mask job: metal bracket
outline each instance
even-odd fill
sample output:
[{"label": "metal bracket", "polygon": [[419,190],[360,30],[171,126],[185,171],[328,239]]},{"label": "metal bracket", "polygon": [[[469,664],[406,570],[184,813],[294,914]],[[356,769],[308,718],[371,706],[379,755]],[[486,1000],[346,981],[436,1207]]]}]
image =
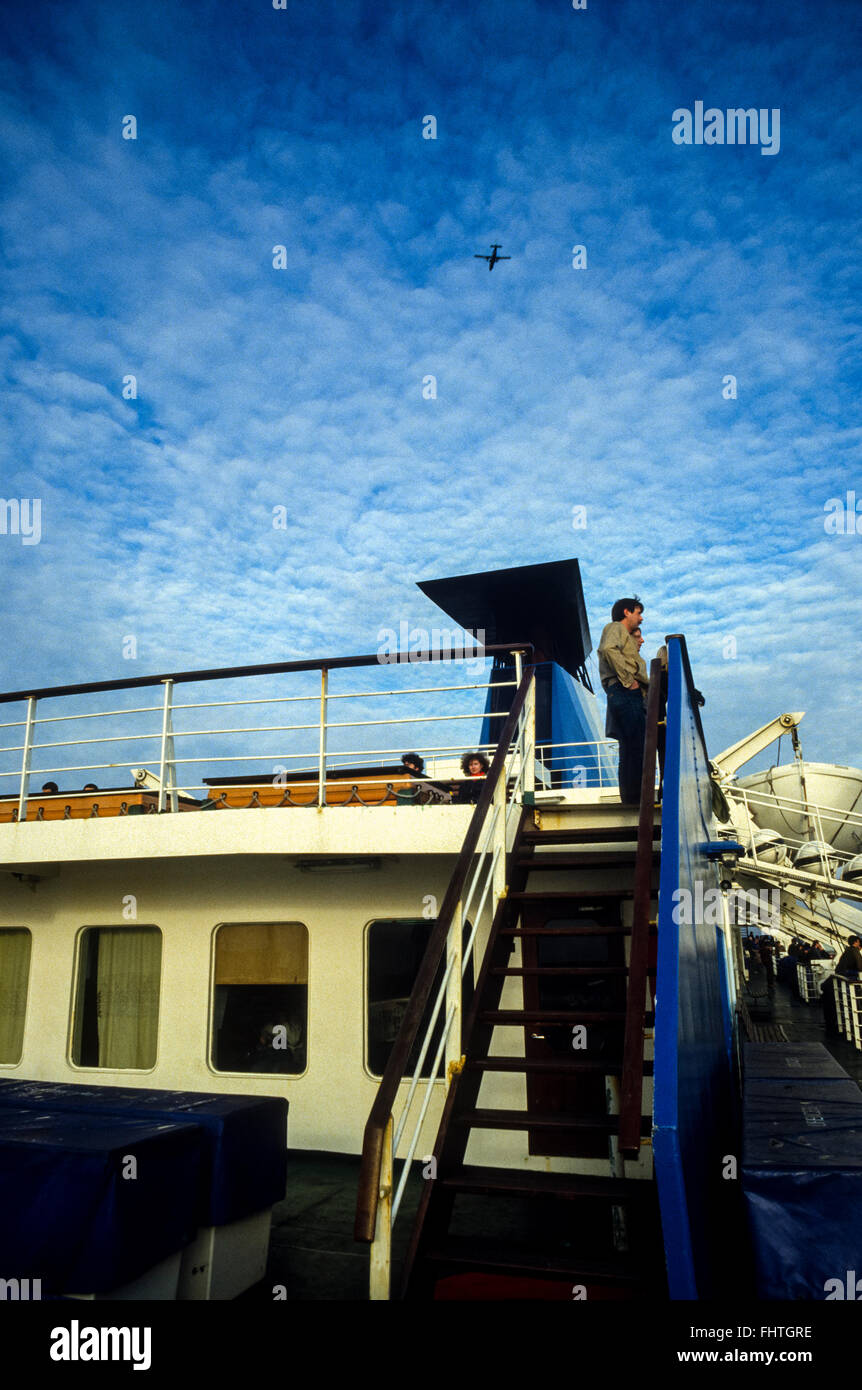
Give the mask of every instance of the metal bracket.
[{"label": "metal bracket", "polygon": [[450,1084],[455,1076],[461,1074],[466,1062],[466,1058],[463,1054],[460,1059],[450,1061],[447,1071],[447,1080]]}]

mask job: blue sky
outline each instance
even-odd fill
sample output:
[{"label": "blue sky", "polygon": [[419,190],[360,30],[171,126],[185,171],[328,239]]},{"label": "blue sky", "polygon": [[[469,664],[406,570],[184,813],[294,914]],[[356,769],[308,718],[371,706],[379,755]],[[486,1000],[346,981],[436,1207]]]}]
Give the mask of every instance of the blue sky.
[{"label": "blue sky", "polygon": [[[861,487],[860,418],[858,67],[862,7],[832,2],[661,5],[593,0],[580,12],[563,0],[490,0],[482,6],[358,0],[194,4],[83,0],[73,6],[6,2],[2,13],[0,134],[3,168],[1,496],[41,500],[41,540],[1,533],[3,689],[180,669],[376,650],[380,629],[440,619],[413,584],[435,576],[578,556],[595,642],[613,599],[635,589],[646,601],[646,654],[670,631],[685,631],[713,752],[785,709],[807,709],[802,741],[809,758],[860,765],[855,595],[862,572],[862,535],[827,535],[823,505]],[[674,144],[673,111],[706,107],[780,110],[780,147]],[[513,258],[492,271],[472,257],[495,241]],[[437,139],[422,139],[424,116],[436,117]],[[573,246],[586,246],[587,267],[573,269]],[[423,399],[422,379],[435,376],[437,399]],[[137,119],[137,139],[122,138],[126,115]],[[123,379],[135,376],[138,397],[123,399]],[[128,634],[138,642],[135,662],[122,657]],[[586,507],[586,527],[573,530],[574,507]],[[286,246],[286,269],[273,268],[276,245]]]}]

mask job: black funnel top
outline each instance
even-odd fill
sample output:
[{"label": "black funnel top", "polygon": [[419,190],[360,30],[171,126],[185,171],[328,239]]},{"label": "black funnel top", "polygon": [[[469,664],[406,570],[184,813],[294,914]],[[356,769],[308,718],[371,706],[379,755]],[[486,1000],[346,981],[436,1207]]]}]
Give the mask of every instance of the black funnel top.
[{"label": "black funnel top", "polygon": [[530,641],[535,647],[535,661],[554,661],[576,677],[581,677],[586,658],[592,649],[578,561],[571,559],[446,578],[419,583],[417,587],[463,628],[475,632],[484,629],[484,644],[503,644]]}]

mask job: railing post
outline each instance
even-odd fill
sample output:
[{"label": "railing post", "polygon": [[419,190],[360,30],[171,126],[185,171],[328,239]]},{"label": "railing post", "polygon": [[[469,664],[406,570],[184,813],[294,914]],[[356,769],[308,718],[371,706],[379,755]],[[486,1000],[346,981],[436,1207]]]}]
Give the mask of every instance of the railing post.
[{"label": "railing post", "polygon": [[447,966],[449,970],[446,999],[446,1016],[451,1018],[447,1033],[444,1062],[447,1090],[452,1078],[452,1064],[459,1065],[462,1053],[462,1034],[461,1021],[462,999],[462,947],[463,943],[462,922],[463,900],[459,900],[453,915],[447,942]]},{"label": "railing post", "polygon": [[749,837],[751,855],[756,864],[758,857],[755,836],[755,830],[750,811],[748,800],[748,794],[746,789],[742,789],[743,803]]},{"label": "railing post", "polygon": [[172,700],[174,680],[169,678],[163,681],[164,688],[163,720],[160,753],[158,812],[165,812],[167,794],[170,789],[170,810],[175,813],[178,809],[178,799],[176,785],[175,755],[172,720]]},{"label": "railing post", "polygon": [[496,904],[506,895],[506,869],[507,831],[506,816],[507,766],[504,761],[493,791],[492,814],[495,818],[493,835],[494,857],[493,889],[495,901],[492,911],[492,920]]},{"label": "railing post", "polygon": [[659,659],[655,657],[650,668],[645,741],[642,771],[634,879],[634,893],[623,1051],[623,1068],[620,1107],[619,1148],[624,1157],[636,1158],[640,1151],[643,1096],[644,1021],[648,989],[648,941],[651,922],[652,868],[654,850],[655,782],[661,667]]},{"label": "railing post", "polygon": [[26,817],[33,738],[33,731],[35,722],[37,702],[36,697],[28,697],[25,728],[18,810],[18,822],[24,821]]},{"label": "railing post", "polygon": [[378,1200],[374,1236],[370,1251],[369,1296],[372,1301],[387,1301],[390,1296],[391,1266],[391,1231],[393,1187],[393,1121],[390,1114],[383,1137],[383,1147],[380,1169]]},{"label": "railing post", "polygon": [[536,735],[535,723],[536,707],[535,693],[536,689],[534,678],[530,684],[525,702],[522,765],[524,766],[523,785],[525,793],[534,793],[535,787]]},{"label": "railing post", "polygon": [[326,803],[326,773],[325,769],[326,755],[328,671],[327,667],[321,667],[320,709],[319,742],[318,777],[318,807],[323,808]]}]

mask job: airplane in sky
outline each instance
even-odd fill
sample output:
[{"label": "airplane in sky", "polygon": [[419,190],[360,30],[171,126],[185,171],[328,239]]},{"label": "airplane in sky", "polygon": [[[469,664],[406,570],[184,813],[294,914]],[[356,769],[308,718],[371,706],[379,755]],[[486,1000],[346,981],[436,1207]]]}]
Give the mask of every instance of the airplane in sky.
[{"label": "airplane in sky", "polygon": [[490,256],[477,253],[474,254],[474,258],[483,259],[489,262],[489,271],[493,270],[494,266],[497,262],[502,260],[511,259],[511,256],[500,256],[497,254],[501,244],[492,244],[492,252]]}]

